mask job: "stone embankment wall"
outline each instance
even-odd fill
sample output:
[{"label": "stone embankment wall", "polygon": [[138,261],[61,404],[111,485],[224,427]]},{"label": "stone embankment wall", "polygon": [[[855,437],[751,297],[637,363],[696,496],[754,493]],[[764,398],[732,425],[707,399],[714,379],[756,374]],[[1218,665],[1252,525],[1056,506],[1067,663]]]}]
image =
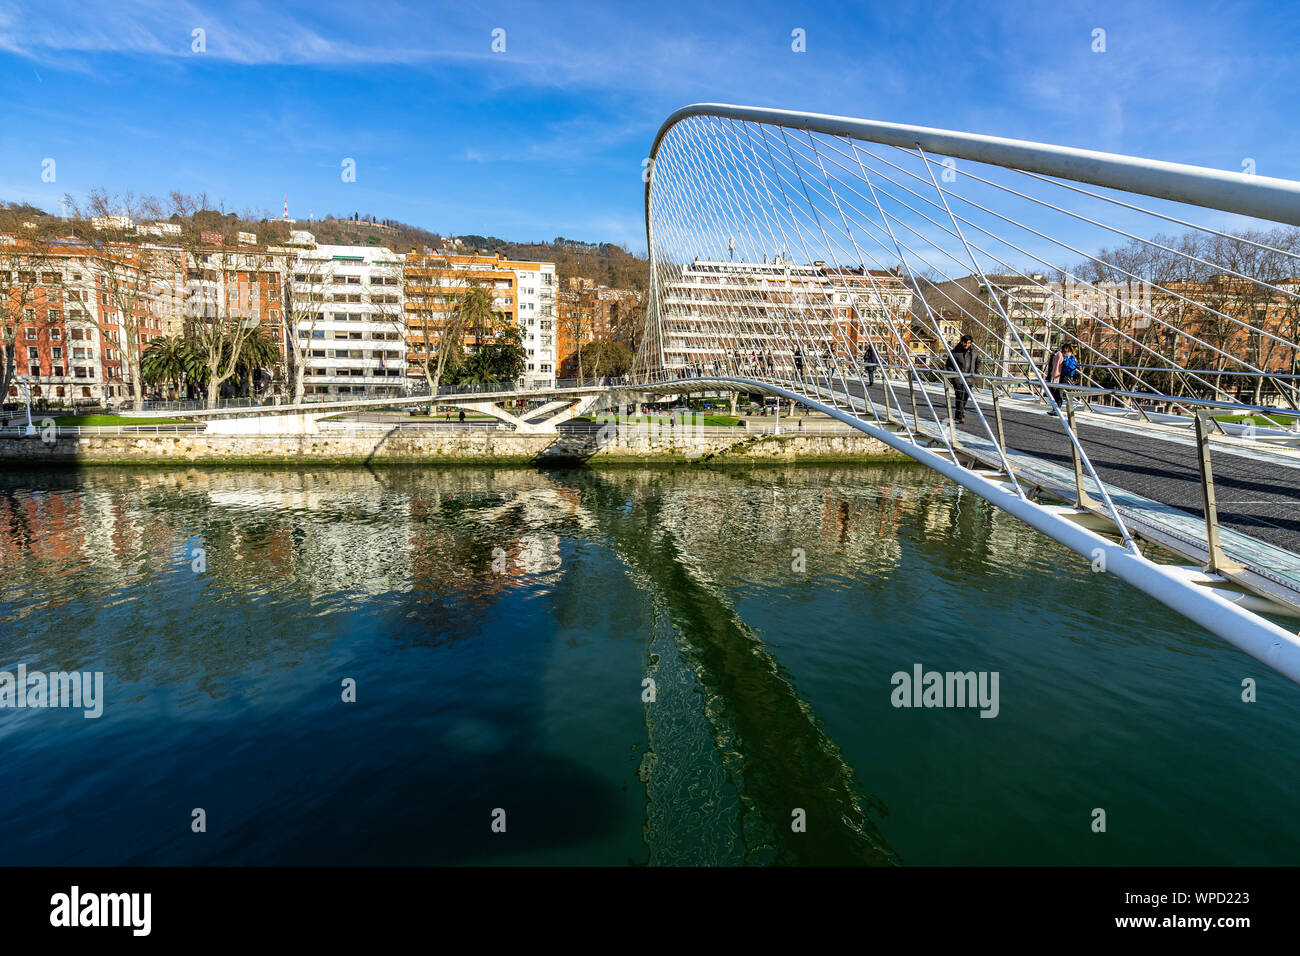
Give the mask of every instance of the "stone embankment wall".
[{"label": "stone embankment wall", "polygon": [[604,463],[670,461],[773,461],[902,458],[898,453],[875,439],[860,433],[820,435],[807,434],[747,435],[739,429],[733,434],[668,434],[629,429],[603,441],[595,435],[530,436],[504,432],[459,433],[439,430],[395,429],[389,432],[340,433],[309,436],[244,436],[189,434],[68,436],[45,442],[38,438],[0,438],[0,459],[8,462],[88,464],[191,462],[360,462],[375,461],[576,462]]}]

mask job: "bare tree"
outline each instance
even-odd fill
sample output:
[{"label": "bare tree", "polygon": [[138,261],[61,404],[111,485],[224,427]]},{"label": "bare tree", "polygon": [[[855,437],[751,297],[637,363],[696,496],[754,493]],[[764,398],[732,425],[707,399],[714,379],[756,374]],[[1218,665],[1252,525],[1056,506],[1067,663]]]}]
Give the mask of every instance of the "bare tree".
[{"label": "bare tree", "polygon": [[[592,310],[578,295],[575,300],[571,300],[570,305],[557,320],[559,326],[574,344],[577,363],[577,377],[581,380],[584,376],[584,367],[583,350],[584,340],[590,341],[594,332],[594,318]],[[569,356],[557,356],[557,364]]]},{"label": "bare tree", "polygon": [[[117,344],[121,350],[126,373],[135,403],[143,401],[143,386],[140,369],[140,359],[143,346],[142,331],[157,329],[160,322],[158,304],[163,292],[156,278],[160,265],[160,250],[151,246],[136,246],[120,241],[103,241],[91,238],[90,282],[77,301],[69,303],[76,316],[85,322],[98,325],[105,340]],[[83,206],[70,196],[64,197],[76,230],[84,234],[88,220],[98,217],[127,217],[133,219],[141,213],[142,202],[130,192],[117,197],[99,189],[91,189]]]},{"label": "bare tree", "polygon": [[291,383],[293,403],[300,403],[304,400],[306,370],[318,323],[324,320],[324,307],[330,297],[329,278],[323,260],[300,256],[286,260],[284,267],[284,306],[282,310],[282,322],[288,368],[288,378]]},{"label": "bare tree", "polygon": [[[403,303],[404,264],[399,256],[389,260],[378,262],[370,273],[370,289],[367,295],[371,321],[387,328],[377,334],[384,336],[382,344],[371,350],[379,353],[382,368],[387,371],[388,341],[402,342],[406,336],[407,318]],[[404,389],[407,369],[404,361],[399,369],[400,383]],[[399,347],[396,352],[399,356],[404,355],[404,347]]]},{"label": "bare tree", "polygon": [[42,270],[49,267],[49,249],[41,240],[33,239],[13,242],[0,248],[0,288],[4,293],[3,307],[0,311],[0,395],[6,400],[11,386],[17,374],[19,329],[23,327],[34,327],[41,320],[36,311],[36,288],[40,283]]},{"label": "bare tree", "polygon": [[406,289],[405,324],[414,355],[408,355],[419,367],[432,394],[436,391],[444,375],[459,364],[469,314],[458,308],[455,294],[450,292],[453,272],[449,261],[439,256],[409,257],[405,271]]},{"label": "bare tree", "polygon": [[[191,249],[195,268],[191,270],[186,297],[186,316],[188,329],[206,373],[207,404],[209,408],[217,407],[222,385],[236,375],[243,350],[249,338],[256,333],[263,320],[262,307],[263,291],[258,277],[265,271],[264,253],[230,249],[223,247],[212,249]],[[241,288],[240,273],[246,276],[246,289]]]}]

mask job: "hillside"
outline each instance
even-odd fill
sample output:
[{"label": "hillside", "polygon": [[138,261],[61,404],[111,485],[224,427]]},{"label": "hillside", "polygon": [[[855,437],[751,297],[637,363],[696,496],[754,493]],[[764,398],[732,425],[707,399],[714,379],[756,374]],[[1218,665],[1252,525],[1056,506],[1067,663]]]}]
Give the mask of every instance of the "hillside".
[{"label": "hillside", "polygon": [[[649,265],[646,258],[632,254],[626,247],[609,243],[590,243],[558,237],[548,242],[516,242],[493,236],[466,235],[458,237],[458,247],[437,232],[394,220],[362,221],[329,218],[295,223],[292,228],[310,230],[320,244],[384,246],[400,253],[442,248],[468,252],[482,251],[522,260],[554,261],[562,287],[570,276],[583,277],[611,287],[646,290]],[[166,219],[188,228],[219,231],[232,242],[237,231],[254,232],[262,242],[285,242],[291,227],[280,221],[202,208],[168,216],[155,209],[152,215],[134,215],[134,219]],[[25,203],[0,203],[0,233],[25,234],[43,237],[75,235],[113,237],[112,231],[94,232],[85,221],[65,220]],[[118,212],[114,209],[88,209],[83,215]],[[134,232],[121,234],[121,238],[134,238]],[[26,228],[23,223],[33,223],[35,228]]]},{"label": "hillside", "polygon": [[[648,279],[648,263],[645,258],[632,254],[626,247],[609,243],[590,243],[558,237],[548,242],[518,242],[493,236],[463,235],[458,238],[462,252],[483,251],[521,260],[554,261],[561,285],[571,276],[583,277],[611,287],[645,290]],[[365,245],[384,245],[398,252],[418,251],[424,248],[450,248],[447,238],[419,227],[391,220],[380,224],[333,219],[326,219],[299,226],[311,230],[320,242]]]}]

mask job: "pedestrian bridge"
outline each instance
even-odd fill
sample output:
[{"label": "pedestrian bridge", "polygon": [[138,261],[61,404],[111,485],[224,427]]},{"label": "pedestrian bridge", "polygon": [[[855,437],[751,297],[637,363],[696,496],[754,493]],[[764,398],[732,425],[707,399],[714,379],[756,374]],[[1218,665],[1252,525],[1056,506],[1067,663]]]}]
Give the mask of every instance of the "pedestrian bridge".
[{"label": "pedestrian bridge", "polygon": [[649,321],[637,359],[636,377],[656,382],[684,368],[726,380],[754,380],[859,428],[1057,540],[1087,560],[1094,571],[1119,577],[1291,678],[1300,682],[1300,493],[1299,416],[1300,320],[1300,183],[1096,151],[834,116],[705,103],[679,110],[662,125],[652,147],[645,203],[652,276]]},{"label": "pedestrian bridge", "polygon": [[544,433],[585,412],[618,403],[712,392],[756,392],[802,403],[885,443],[1063,544],[1100,573],[1113,574],[1295,681],[1300,681],[1300,374],[1300,183],[1089,150],[817,114],[704,103],[680,110],[663,123],[652,147],[644,199],[651,274],[649,315],[633,372],[627,378],[526,392],[510,387],[323,405],[187,413],[215,430],[311,429],[321,417],[376,406],[433,402],[490,414],[516,430]]}]

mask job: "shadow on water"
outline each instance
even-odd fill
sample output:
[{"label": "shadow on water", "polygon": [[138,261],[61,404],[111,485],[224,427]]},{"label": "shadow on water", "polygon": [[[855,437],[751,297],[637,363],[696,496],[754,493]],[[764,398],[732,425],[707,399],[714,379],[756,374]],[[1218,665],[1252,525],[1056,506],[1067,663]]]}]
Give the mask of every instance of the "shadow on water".
[{"label": "shadow on water", "polygon": [[[23,623],[0,643],[5,663],[32,658],[50,669],[101,668],[118,690],[107,719],[6,738],[17,767],[0,808],[10,860],[38,863],[438,863],[543,860],[554,851],[607,842],[628,811],[618,784],[544,741],[545,674],[557,651],[552,615],[596,600],[572,554],[552,571],[544,560],[528,573],[502,576],[490,566],[494,546],[505,541],[512,568],[529,541],[555,540],[542,551],[592,542],[612,549],[646,588],[702,698],[693,705],[736,796],[744,862],[796,864],[898,864],[874,820],[887,811],[864,787],[762,641],[685,550],[657,473],[514,468],[432,469],[380,466],[361,469],[202,469],[53,472],[0,482],[0,518],[9,541],[0,555],[11,589],[0,603],[0,621]],[[160,814],[184,834],[193,806],[204,806],[211,819],[206,840],[177,839]],[[651,749],[665,742],[661,704],[643,708]],[[339,707],[339,678],[354,677],[362,691],[352,709]],[[62,580],[39,610],[21,602],[56,575]],[[509,842],[490,831],[490,813],[498,806],[508,810]],[[190,574],[191,555],[201,544],[206,568]],[[806,813],[806,833],[791,830],[795,810]],[[59,761],[42,758],[57,745]]]},{"label": "shadow on water", "polygon": [[[826,736],[813,713],[760,640],[719,593],[682,555],[669,522],[662,520],[662,497],[639,487],[635,499],[616,482],[589,470],[566,475],[566,483],[579,485],[601,530],[617,551],[653,585],[656,599],[669,615],[681,653],[692,668],[704,698],[701,707],[713,727],[717,747],[740,800],[747,861],[760,863],[889,865],[901,863],[871,817],[888,813],[877,799],[867,795],[835,743]],[[806,813],[806,832],[797,832],[791,827],[796,808]],[[647,707],[647,722],[653,739],[656,705]]]}]

